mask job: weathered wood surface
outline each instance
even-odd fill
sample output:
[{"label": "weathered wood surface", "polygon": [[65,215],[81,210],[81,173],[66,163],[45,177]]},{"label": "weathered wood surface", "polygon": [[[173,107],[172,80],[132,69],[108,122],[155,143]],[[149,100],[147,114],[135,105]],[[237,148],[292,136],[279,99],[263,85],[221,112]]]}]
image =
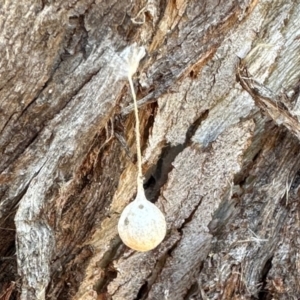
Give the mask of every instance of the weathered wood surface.
[{"label": "weathered wood surface", "polygon": [[[299,224],[300,114],[299,80],[300,76],[300,1],[104,1],[24,1],[8,0],[0,5],[0,255],[0,299],[216,299],[298,299],[300,292]],[[132,106],[127,82],[124,76],[127,66],[124,54],[136,44],[146,48],[147,54],[140,65],[134,81],[139,99],[143,150],[143,166],[146,194],[164,213],[168,224],[168,235],[159,247],[147,253],[139,253],[126,248],[117,235],[117,224],[120,213],[136,194],[136,168]]]}]

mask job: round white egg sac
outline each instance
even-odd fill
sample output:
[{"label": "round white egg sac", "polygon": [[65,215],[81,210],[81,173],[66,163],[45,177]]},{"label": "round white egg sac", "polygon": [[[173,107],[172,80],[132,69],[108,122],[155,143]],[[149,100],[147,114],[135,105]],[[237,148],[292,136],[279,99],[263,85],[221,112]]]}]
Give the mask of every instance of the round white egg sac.
[{"label": "round white egg sac", "polygon": [[129,247],[135,250],[143,252],[151,250],[158,246],[162,241],[166,234],[166,223],[165,218],[161,211],[153,204],[147,200],[142,200],[137,197],[133,202],[126,206],[122,213],[118,223],[118,231],[121,238],[124,243]]}]

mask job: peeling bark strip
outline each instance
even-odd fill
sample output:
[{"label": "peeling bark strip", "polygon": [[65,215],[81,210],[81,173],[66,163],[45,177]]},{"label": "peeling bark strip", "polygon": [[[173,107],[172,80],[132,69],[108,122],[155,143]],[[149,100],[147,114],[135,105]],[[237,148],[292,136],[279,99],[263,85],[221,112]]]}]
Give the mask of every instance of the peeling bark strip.
[{"label": "peeling bark strip", "polygon": [[[199,299],[277,299],[298,298],[300,292],[299,279],[299,212],[300,156],[299,133],[300,77],[299,60],[300,4],[296,1],[268,0],[220,1],[163,1],[149,0],[123,1],[61,0],[57,1],[9,0],[0,5],[0,298],[7,299]],[[168,226],[167,236],[161,245],[150,252],[138,253],[126,248],[117,235],[117,225],[121,211],[136,195],[136,169],[133,108],[126,78],[123,55],[135,43],[148,51],[133,80],[139,101],[142,139],[144,186],[147,198],[156,204],[166,215]]]},{"label": "peeling bark strip", "polygon": [[[263,112],[272,119],[275,123],[279,125],[283,125],[295,135],[300,140],[300,126],[298,118],[297,119],[298,115],[293,116],[293,112],[289,110],[289,108],[285,106],[284,102],[288,101],[291,102],[284,94],[280,96],[274,95],[274,93],[261,84],[255,81],[248,73],[246,67],[239,66],[238,73],[238,78],[243,88],[251,95],[257,106],[261,108]],[[299,81],[294,89],[295,90],[299,89]]]}]

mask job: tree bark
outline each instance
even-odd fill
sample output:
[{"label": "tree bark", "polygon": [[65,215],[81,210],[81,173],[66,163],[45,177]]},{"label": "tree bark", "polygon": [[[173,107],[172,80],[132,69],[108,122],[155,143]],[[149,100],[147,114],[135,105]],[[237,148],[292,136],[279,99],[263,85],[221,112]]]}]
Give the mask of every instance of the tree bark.
[{"label": "tree bark", "polygon": [[[299,211],[300,161],[300,92],[299,1],[265,0],[222,1],[150,0],[123,1],[61,0],[54,1],[36,0],[8,0],[0,5],[0,154],[0,299],[130,299],[297,299],[300,292]],[[145,47],[147,53],[133,79],[139,102],[142,141],[144,185],[147,198],[162,210],[166,218],[168,229],[166,238],[156,249],[143,253],[131,250],[122,243],[117,232],[117,223],[122,209],[135,198],[137,174],[133,107],[126,75],[128,66],[125,56],[139,47]]]}]

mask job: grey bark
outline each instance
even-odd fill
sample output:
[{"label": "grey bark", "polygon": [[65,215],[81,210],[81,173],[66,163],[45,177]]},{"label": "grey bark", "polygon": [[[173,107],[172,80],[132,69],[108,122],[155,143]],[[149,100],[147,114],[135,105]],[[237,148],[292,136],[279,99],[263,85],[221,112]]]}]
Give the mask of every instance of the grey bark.
[{"label": "grey bark", "polygon": [[[0,299],[257,299],[297,299],[300,291],[299,215],[300,125],[299,67],[300,1],[188,1],[184,0],[164,1],[33,1],[8,0],[0,5],[0,263]],[[136,252],[125,247],[118,236],[117,223],[123,208],[134,198],[136,191],[136,161],[132,103],[126,78],[126,53],[138,46],[144,46],[148,53],[140,64],[134,80],[139,101],[146,194],[165,214],[168,225],[167,237],[155,250],[145,253]]]}]

